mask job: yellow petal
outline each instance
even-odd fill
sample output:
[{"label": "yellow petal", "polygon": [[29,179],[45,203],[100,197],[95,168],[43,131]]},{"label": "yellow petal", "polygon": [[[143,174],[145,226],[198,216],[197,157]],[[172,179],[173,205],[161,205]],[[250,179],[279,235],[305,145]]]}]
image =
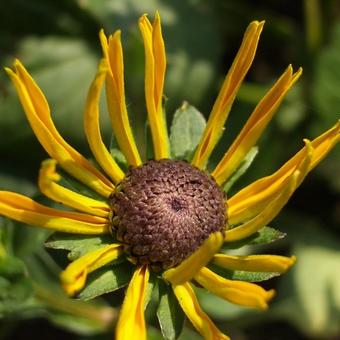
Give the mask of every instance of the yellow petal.
[{"label": "yellow petal", "polygon": [[91,163],[68,144],[60,135],[56,129],[51,118],[50,111],[46,100],[39,88],[20,62],[17,59],[14,64],[15,72],[8,68],[6,70],[14,84],[17,90],[21,102],[27,117],[32,128],[40,143],[51,157],[57,160],[60,166],[74,177],[100,194],[107,198],[111,194],[114,188],[113,184],[94,167]]},{"label": "yellow petal", "polygon": [[169,158],[170,156],[168,135],[167,130],[165,117],[162,106],[162,101],[164,82],[166,67],[166,61],[165,48],[161,28],[161,23],[159,14],[156,11],[155,19],[152,26],[145,14],[139,19],[139,27],[144,41],[145,53],[145,95],[149,121],[152,135],[155,155],[155,159]]},{"label": "yellow petal", "polygon": [[225,237],[225,242],[232,242],[240,240],[245,238],[253,234],[269,223],[272,219],[273,220],[287,202],[297,186],[298,178],[300,175],[300,171],[295,171],[284,186],[282,194],[280,194],[272,201],[257,215],[252,219],[247,222],[227,231]]},{"label": "yellow petal", "polygon": [[229,280],[222,277],[216,274],[207,268],[202,268],[195,277],[195,280],[201,285],[216,295],[232,303],[244,306],[256,308],[264,310],[268,308],[268,302],[274,295],[274,290],[267,291],[255,284],[249,282]]},{"label": "yellow petal", "polygon": [[93,154],[101,167],[115,183],[119,183],[124,178],[124,174],[118,165],[111,156],[102,140],[100,131],[99,120],[99,103],[101,90],[107,71],[106,63],[104,59],[99,66],[98,72],[89,90],[84,116],[84,125],[86,136]]},{"label": "yellow petal", "polygon": [[57,162],[52,159],[48,159],[42,163],[39,174],[39,189],[44,195],[57,202],[65,205],[80,211],[87,213],[91,215],[104,217],[108,218],[110,211],[109,205],[105,202],[96,200],[83,195],[77,193],[56,183],[61,180],[61,176],[56,172],[56,168]]},{"label": "yellow petal", "polygon": [[[235,225],[240,223],[253,217],[257,214],[277,196],[277,194],[281,192],[287,178],[291,176],[301,162],[308,157],[306,150],[309,146],[305,146],[293,157],[287,162],[277,171],[273,174],[258,180],[249,185],[240,191],[228,200],[228,217],[230,225]],[[310,145],[313,149],[313,151],[307,173],[311,171],[332,149],[340,139],[339,133],[340,129],[340,121],[337,124],[320,136],[312,141]]]},{"label": "yellow petal", "polygon": [[121,31],[116,31],[107,41],[107,39],[102,29],[100,32],[100,39],[105,59],[109,68],[109,71],[106,78],[106,95],[108,108],[115,137],[129,164],[133,166],[139,166],[142,162],[138,151],[129,120],[125,99],[124,78],[124,71],[123,54],[121,42]]},{"label": "yellow petal", "polygon": [[105,218],[79,213],[58,210],[47,207],[40,204],[27,197],[12,192],[0,191],[0,215],[8,217],[17,221],[25,223],[33,226],[37,226],[62,232],[80,234],[91,234],[96,235],[110,232],[109,231],[109,221]]},{"label": "yellow petal", "polygon": [[202,335],[204,339],[215,340],[225,339],[226,340],[231,339],[222,333],[214,324],[205,312],[201,308],[195,295],[194,291],[189,283],[183,283],[185,284],[174,286],[173,285],[173,289],[175,294],[181,307],[191,322],[198,332]]},{"label": "yellow petal", "polygon": [[270,121],[285,95],[302,73],[301,67],[297,72],[293,74],[291,64],[270,90],[258,104],[242,130],[220,162],[212,173],[212,175],[220,186],[229,178],[242,161],[251,148],[255,144]]},{"label": "yellow petal", "polygon": [[205,168],[207,162],[223,130],[223,127],[228,116],[232,105],[235,99],[240,86],[250,67],[254,58],[257,46],[264,22],[253,21],[248,27],[244,35],[242,43],[240,48],[223,84],[219,94],[214,105],[202,138],[198,146],[191,164],[201,169]]},{"label": "yellow petal", "polygon": [[144,313],[146,298],[146,291],[149,278],[149,269],[144,265],[136,270],[132,278],[126,293],[124,301],[116,327],[116,340],[125,340],[135,339],[146,340],[146,329]]},{"label": "yellow petal", "polygon": [[296,256],[289,257],[274,255],[257,255],[239,256],[220,254],[216,254],[213,259],[213,263],[221,267],[231,270],[251,271],[258,272],[272,272],[283,273],[287,271],[296,261]]},{"label": "yellow petal", "polygon": [[288,201],[290,197],[306,176],[310,167],[313,156],[313,149],[309,141],[305,139],[306,149],[304,150],[305,156],[290,177],[287,178],[284,182],[281,190],[275,193],[276,194],[266,206],[262,208],[261,212],[252,219],[245,223],[226,232],[225,237],[226,242],[231,242],[246,238],[256,232],[274,219],[279,212]]},{"label": "yellow petal", "polygon": [[90,252],[74,261],[62,272],[60,276],[62,283],[63,288],[68,295],[72,296],[78,292],[84,287],[86,280],[88,274],[99,268],[104,266],[117,259],[123,252],[123,246],[120,244],[112,244],[103,247],[94,251]]},{"label": "yellow petal", "polygon": [[216,232],[211,234],[196,251],[176,267],[166,270],[163,274],[163,278],[168,281],[173,285],[183,284],[184,283],[191,280],[201,268],[205,266],[218,251],[223,243],[223,234],[220,232]]}]

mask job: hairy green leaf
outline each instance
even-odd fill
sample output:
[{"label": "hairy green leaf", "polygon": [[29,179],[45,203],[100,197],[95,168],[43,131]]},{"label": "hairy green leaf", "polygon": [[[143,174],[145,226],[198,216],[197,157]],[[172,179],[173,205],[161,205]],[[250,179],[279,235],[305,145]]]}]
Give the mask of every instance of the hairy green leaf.
[{"label": "hairy green leaf", "polygon": [[85,288],[78,294],[78,297],[83,300],[89,300],[101,295],[114,291],[128,284],[133,274],[134,266],[128,262],[126,262],[113,266],[107,266],[97,270],[89,275]]},{"label": "hairy green leaf", "polygon": [[170,142],[172,157],[189,161],[191,159],[192,155],[200,140],[206,125],[205,119],[201,113],[194,107],[187,103],[183,103],[183,105],[175,112],[171,127],[170,134]]},{"label": "hairy green leaf", "polygon": [[159,280],[159,305],[157,311],[157,315],[162,333],[164,338],[170,340],[174,340],[178,338],[182,331],[184,323],[185,317],[184,313],[179,304],[175,295],[174,294],[171,286],[166,284],[161,280]]}]

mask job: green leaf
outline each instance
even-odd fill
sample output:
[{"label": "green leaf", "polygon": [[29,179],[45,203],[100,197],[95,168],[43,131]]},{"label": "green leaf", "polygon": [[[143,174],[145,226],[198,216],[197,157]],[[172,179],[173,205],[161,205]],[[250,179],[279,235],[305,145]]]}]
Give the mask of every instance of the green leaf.
[{"label": "green leaf", "polygon": [[27,299],[33,295],[33,289],[30,280],[27,278],[25,265],[20,259],[13,257],[9,257],[5,257],[0,259],[0,315],[12,313],[20,309]]},{"label": "green leaf", "polygon": [[212,271],[221,276],[227,279],[236,280],[238,280],[250,282],[259,282],[267,280],[280,275],[279,273],[275,272],[256,272],[233,270],[229,270],[218,266],[214,264],[212,264],[208,266]]},{"label": "green leaf", "polygon": [[128,262],[124,262],[115,266],[107,266],[97,270],[89,275],[85,288],[78,294],[78,297],[83,300],[89,300],[101,295],[114,291],[128,284],[132,276],[135,267]]},{"label": "green leaf", "polygon": [[232,242],[228,243],[224,243],[222,249],[236,249],[242,247],[246,245],[253,245],[266,244],[271,243],[284,238],[286,234],[280,231],[270,227],[266,226],[262,228],[259,231],[248,237],[239,241]]},{"label": "green leaf", "polygon": [[175,112],[170,131],[170,143],[172,156],[177,159],[181,159],[189,161],[192,157],[193,153],[199,142],[205,129],[206,123],[204,116],[194,107],[185,102],[179,109]]},{"label": "green leaf", "polygon": [[274,318],[286,319],[297,327],[310,338],[321,339],[328,339],[337,338],[340,331],[339,317],[340,313],[340,273],[339,269],[340,259],[340,242],[335,233],[328,229],[326,225],[320,225],[318,221],[307,215],[294,213],[285,215],[283,221],[289,228],[288,232],[292,241],[292,253],[297,256],[297,261],[290,271],[279,280],[279,285],[277,289],[278,296],[270,311]]},{"label": "green leaf", "polygon": [[114,243],[114,239],[108,235],[91,236],[68,234],[56,232],[44,243],[47,248],[67,250],[71,252],[68,255],[69,260],[73,261],[89,252],[93,251],[107,245]]},{"label": "green leaf", "polygon": [[73,191],[88,197],[101,201],[105,200],[102,196],[92,190],[84,184],[78,181],[74,178],[61,169],[58,169],[58,173],[61,175],[61,179],[59,183],[59,184],[68,188]]},{"label": "green leaf", "polygon": [[159,280],[159,305],[157,311],[157,315],[162,333],[162,334],[165,339],[172,340],[177,339],[181,333],[183,328],[185,317],[184,313],[179,304],[175,295],[174,294],[171,286],[166,284],[161,280]]},{"label": "green leaf", "polygon": [[111,155],[113,158],[122,169],[123,170],[127,170],[128,168],[128,164],[126,159],[124,155],[119,148],[118,144],[114,135],[112,133],[111,137],[109,150],[110,150]]},{"label": "green leaf", "polygon": [[227,193],[229,190],[233,185],[248,169],[254,160],[256,156],[258,153],[258,147],[254,145],[246,155],[242,162],[241,162],[239,166],[227,181],[223,187],[223,191]]}]

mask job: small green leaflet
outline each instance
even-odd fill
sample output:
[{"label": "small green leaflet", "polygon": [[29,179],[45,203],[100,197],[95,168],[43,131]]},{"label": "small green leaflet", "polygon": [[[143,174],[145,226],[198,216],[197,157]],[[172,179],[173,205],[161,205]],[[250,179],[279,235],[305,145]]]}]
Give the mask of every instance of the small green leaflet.
[{"label": "small green leaflet", "polygon": [[85,288],[79,293],[77,297],[83,300],[89,300],[106,293],[112,292],[128,284],[133,274],[135,267],[128,262],[124,262],[117,265],[107,266],[97,270],[90,274],[87,280]]},{"label": "small green leaflet", "polygon": [[227,243],[229,242],[224,243],[222,249],[235,249],[240,248],[247,245],[256,245],[272,243],[273,242],[282,239],[286,236],[286,234],[280,231],[270,227],[266,226],[262,228],[259,231],[248,237],[239,241],[231,242]]},{"label": "small green leaflet", "polygon": [[171,286],[166,284],[163,280],[158,280],[159,286],[159,303],[157,311],[157,315],[163,337],[168,340],[174,340],[178,338],[182,331],[185,319],[185,316],[174,294]]},{"label": "small green leaflet", "polygon": [[246,155],[242,162],[241,162],[239,166],[227,181],[223,187],[223,191],[227,193],[229,190],[233,185],[248,169],[254,160],[258,153],[258,146],[253,146]]},{"label": "small green leaflet", "polygon": [[107,235],[91,236],[60,233],[56,232],[44,243],[47,248],[67,250],[71,252],[68,255],[69,260],[73,261],[82,256],[90,252],[100,248],[106,245],[114,243],[114,240],[111,236]]},{"label": "small green leaflet", "polygon": [[170,131],[170,142],[172,157],[176,159],[180,159],[190,161],[194,151],[198,144],[203,134],[206,124],[204,116],[194,107],[185,102],[184,102],[182,106],[175,112]]}]

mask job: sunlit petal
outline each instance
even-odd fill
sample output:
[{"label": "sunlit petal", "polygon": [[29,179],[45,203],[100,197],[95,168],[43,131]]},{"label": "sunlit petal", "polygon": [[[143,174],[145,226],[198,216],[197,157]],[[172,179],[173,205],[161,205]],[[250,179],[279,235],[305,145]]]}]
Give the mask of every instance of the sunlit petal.
[{"label": "sunlit petal", "polygon": [[182,262],[176,267],[166,270],[163,274],[163,278],[168,281],[175,285],[182,284],[186,282],[191,280],[201,268],[205,266],[218,251],[223,243],[223,234],[220,232],[216,232],[211,234],[195,252]]},{"label": "sunlit petal", "polygon": [[231,339],[222,333],[214,324],[205,312],[201,308],[195,295],[194,291],[189,283],[185,283],[181,285],[173,286],[173,289],[178,301],[186,315],[197,330],[205,339],[214,340],[226,339],[225,340]]},{"label": "sunlit petal", "polygon": [[201,285],[216,295],[232,303],[244,306],[256,308],[264,310],[268,308],[268,302],[274,295],[274,290],[267,291],[255,284],[242,281],[237,281],[226,279],[216,274],[207,268],[202,268],[195,277],[195,280]]},{"label": "sunlit petal", "polygon": [[97,192],[107,198],[114,188],[111,182],[96,169],[91,163],[68,144],[60,135],[56,129],[51,118],[50,111],[46,100],[39,88],[20,62],[17,59],[14,64],[15,72],[8,68],[6,70],[14,84],[17,90],[21,102],[27,117],[32,128],[40,143],[51,157],[57,160],[60,166],[74,177]]},{"label": "sunlit petal", "polygon": [[99,66],[98,72],[89,90],[84,116],[84,125],[86,136],[93,154],[101,167],[116,184],[124,178],[124,174],[118,165],[111,156],[102,140],[100,131],[99,120],[99,106],[100,94],[107,71],[106,61],[104,59]]},{"label": "sunlit petal", "polygon": [[131,280],[125,296],[124,302],[121,310],[118,322],[116,326],[116,340],[125,340],[136,339],[145,340],[147,337],[144,313],[146,297],[146,291],[149,278],[149,269],[145,266],[137,268]]},{"label": "sunlit petal", "polygon": [[115,137],[129,164],[133,166],[139,166],[142,162],[138,151],[129,120],[125,99],[124,78],[124,71],[123,54],[121,40],[121,32],[117,31],[107,39],[102,29],[100,32],[100,38],[103,50],[103,54],[109,68],[106,79],[106,95],[108,108]]},{"label": "sunlit petal", "polygon": [[5,216],[17,221],[31,225],[68,233],[83,234],[91,234],[96,235],[106,233],[109,231],[109,221],[106,219],[101,217],[85,214],[58,210],[44,206],[23,195],[10,192],[0,191],[0,215]]},{"label": "sunlit petal", "polygon": [[110,210],[109,205],[105,202],[96,200],[83,195],[77,193],[58,184],[57,183],[61,180],[61,176],[56,172],[56,167],[57,163],[54,159],[50,159],[43,162],[42,163],[39,174],[39,189],[43,194],[56,202],[61,203],[65,205],[80,211],[87,213],[91,215],[104,217],[108,218]]},{"label": "sunlit petal", "polygon": [[243,38],[242,44],[228,73],[214,105],[202,138],[198,146],[193,159],[191,163],[201,169],[205,168],[207,162],[223,130],[224,125],[242,82],[253,61],[264,22],[253,21],[248,27]]},{"label": "sunlit petal", "polygon": [[145,14],[140,18],[139,23],[140,30],[144,41],[145,53],[145,95],[149,121],[152,135],[155,155],[155,159],[169,158],[170,154],[169,149],[169,143],[165,118],[162,106],[162,101],[166,63],[165,47],[162,35],[160,17],[157,12],[152,26]]},{"label": "sunlit petal", "polygon": [[212,259],[213,263],[221,267],[231,270],[249,271],[260,272],[272,272],[283,273],[287,271],[296,261],[296,256],[289,257],[274,255],[253,255],[241,256],[221,254],[217,254]]},{"label": "sunlit petal", "polygon": [[94,251],[90,252],[74,261],[62,272],[60,276],[62,283],[63,288],[68,295],[72,296],[78,292],[84,287],[86,280],[88,274],[101,267],[102,267],[115,260],[122,254],[123,250],[123,246],[120,244],[112,244],[103,247]]},{"label": "sunlit petal", "polygon": [[294,75],[291,64],[270,90],[258,104],[242,130],[215,169],[212,173],[212,175],[220,186],[229,178],[242,161],[251,148],[255,144],[270,121],[284,97],[288,91],[302,74],[302,70],[301,67]]},{"label": "sunlit petal", "polygon": [[301,183],[307,174],[309,170],[313,156],[313,149],[309,140],[305,140],[306,145],[306,149],[304,150],[305,156],[290,177],[287,178],[284,182],[281,190],[277,192],[270,202],[264,207],[262,207],[261,212],[252,219],[245,223],[237,227],[231,229],[226,232],[225,238],[226,242],[233,242],[247,237],[251,235],[273,220],[287,202],[292,194]]},{"label": "sunlit petal", "polygon": [[[307,145],[278,170],[273,174],[256,181],[244,188],[228,200],[228,205],[229,211],[228,218],[231,225],[239,223],[253,217],[272,201],[275,196],[282,191],[288,177],[290,177],[300,163],[308,156],[306,152]],[[340,137],[339,133],[340,129],[340,121],[336,125],[317,138],[310,142],[313,151],[307,173],[311,171],[332,149],[339,141]]]}]

